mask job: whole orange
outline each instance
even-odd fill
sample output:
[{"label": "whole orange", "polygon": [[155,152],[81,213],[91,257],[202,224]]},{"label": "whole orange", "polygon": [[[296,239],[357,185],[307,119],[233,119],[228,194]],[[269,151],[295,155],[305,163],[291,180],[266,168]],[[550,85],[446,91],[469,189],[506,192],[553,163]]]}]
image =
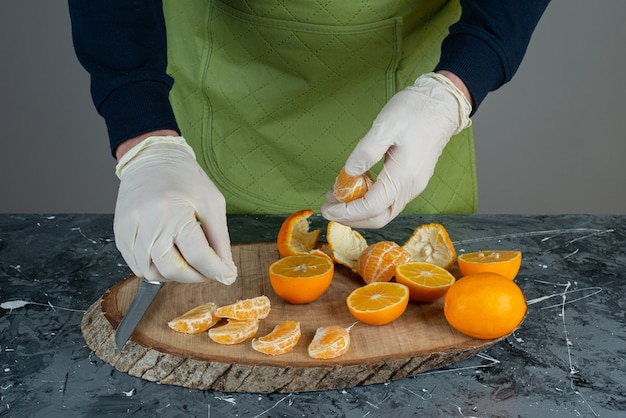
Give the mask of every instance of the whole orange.
[{"label": "whole orange", "polygon": [[527,305],[523,292],[515,282],[497,273],[484,272],[467,275],[463,277],[450,286],[444,300],[444,315],[450,325],[457,330],[469,336],[480,339],[489,339],[498,338],[510,334],[522,323],[527,310]]}]

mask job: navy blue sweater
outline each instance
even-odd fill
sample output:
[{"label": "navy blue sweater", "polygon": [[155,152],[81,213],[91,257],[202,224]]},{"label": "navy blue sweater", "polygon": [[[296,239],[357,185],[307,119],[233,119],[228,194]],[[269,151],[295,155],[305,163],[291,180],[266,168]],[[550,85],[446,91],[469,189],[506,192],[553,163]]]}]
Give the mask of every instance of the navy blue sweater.
[{"label": "navy blue sweater", "polygon": [[[112,154],[123,140],[155,130],[168,129],[180,132],[168,98],[174,80],[166,74],[167,56],[165,26],[161,0],[68,0],[75,50],[79,60],[91,76],[91,94],[98,112],[106,121]],[[520,65],[535,27],[550,0],[461,0],[462,14],[459,21],[451,26],[449,35],[443,40],[440,61],[434,70],[450,70],[464,81],[472,96],[475,111],[489,92],[498,88],[510,80]]]}]

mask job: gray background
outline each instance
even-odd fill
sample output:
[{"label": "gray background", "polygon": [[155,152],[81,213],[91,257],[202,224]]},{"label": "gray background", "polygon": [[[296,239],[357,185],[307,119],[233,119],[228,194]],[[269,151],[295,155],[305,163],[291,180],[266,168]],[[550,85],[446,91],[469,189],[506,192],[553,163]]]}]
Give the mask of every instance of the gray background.
[{"label": "gray background", "polygon": [[[555,0],[551,4],[534,35],[525,59],[513,81],[488,97],[474,119],[479,185],[479,213],[626,213],[626,195],[624,191],[626,138],[622,128],[626,115],[626,84],[622,78],[626,59],[626,24],[626,3],[622,0],[601,1]],[[0,213],[113,213],[118,182],[113,172],[115,162],[110,155],[104,123],[96,113],[90,100],[88,76],[76,60],[72,47],[66,1],[1,0],[0,5],[0,127],[3,147],[0,151]]]}]

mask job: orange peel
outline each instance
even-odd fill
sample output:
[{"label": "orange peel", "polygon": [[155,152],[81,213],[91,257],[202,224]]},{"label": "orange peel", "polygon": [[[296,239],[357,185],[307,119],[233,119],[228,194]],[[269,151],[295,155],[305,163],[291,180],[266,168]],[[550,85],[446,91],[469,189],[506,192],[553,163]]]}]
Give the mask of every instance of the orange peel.
[{"label": "orange peel", "polygon": [[414,261],[431,263],[449,270],[456,260],[456,251],[447,231],[441,224],[435,223],[424,224],[414,229],[413,233],[402,247],[411,254],[411,260]]}]

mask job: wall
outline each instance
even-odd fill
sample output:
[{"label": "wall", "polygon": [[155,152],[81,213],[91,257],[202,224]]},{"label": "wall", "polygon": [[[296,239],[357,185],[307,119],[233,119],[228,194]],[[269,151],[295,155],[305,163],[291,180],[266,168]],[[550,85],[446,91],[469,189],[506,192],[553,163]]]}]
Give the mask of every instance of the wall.
[{"label": "wall", "polygon": [[[623,41],[626,37],[626,27],[621,21],[626,14],[626,2],[618,0],[591,2],[576,0],[556,0],[550,5],[531,42],[526,58],[513,81],[488,97],[474,119],[479,183],[479,213],[626,213],[626,196],[624,192],[626,139],[622,126],[626,116],[626,87],[621,71],[626,61]],[[96,113],[90,101],[88,77],[74,56],[66,1],[3,0],[0,4],[0,123],[3,147],[0,153],[0,212],[47,213],[113,212],[118,182],[113,172],[115,162],[110,155],[104,123]]]}]

